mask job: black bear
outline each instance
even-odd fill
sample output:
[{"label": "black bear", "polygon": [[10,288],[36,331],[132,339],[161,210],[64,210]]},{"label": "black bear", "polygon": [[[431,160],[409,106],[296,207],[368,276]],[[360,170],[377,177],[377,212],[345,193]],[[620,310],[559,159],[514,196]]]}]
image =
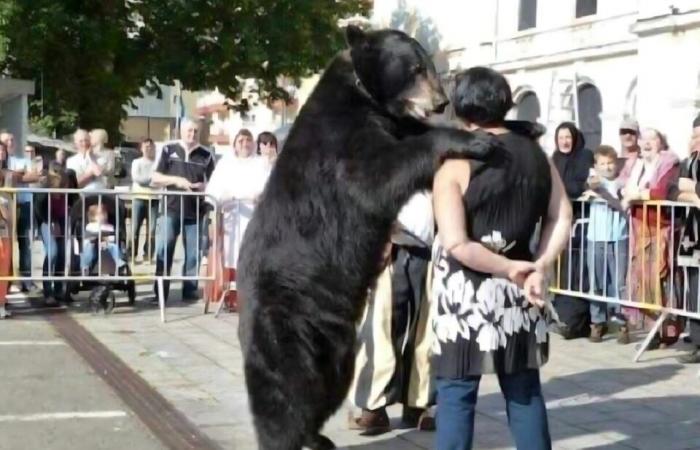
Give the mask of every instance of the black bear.
[{"label": "black bear", "polygon": [[399,209],[417,190],[430,188],[439,159],[448,152],[461,157],[486,158],[497,149],[496,141],[486,134],[476,135],[450,128],[431,127],[425,122],[433,112],[441,112],[448,102],[428,53],[413,39],[396,30],[366,32],[349,26],[345,33],[350,48],[334,57],[295,122],[245,234],[238,266],[238,287],[241,303],[239,335],[243,352],[246,384],[260,448],[266,450],[311,448],[318,449],[335,448],[331,441],[319,433],[326,420],[342,405],[352,379],[357,325],[370,285],[377,278],[383,251]]}]

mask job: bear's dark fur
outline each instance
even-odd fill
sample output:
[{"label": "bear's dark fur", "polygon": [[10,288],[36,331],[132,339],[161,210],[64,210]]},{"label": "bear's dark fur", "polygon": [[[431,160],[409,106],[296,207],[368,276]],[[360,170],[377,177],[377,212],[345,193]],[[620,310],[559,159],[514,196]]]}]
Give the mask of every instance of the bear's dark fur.
[{"label": "bear's dark fur", "polygon": [[442,110],[447,102],[428,54],[417,42],[401,32],[388,30],[365,33],[350,26],[347,31],[348,49],[333,59],[295,122],[245,234],[238,266],[238,291],[242,302],[239,333],[245,362],[245,378],[260,449],[334,448],[332,442],[318,433],[326,421],[342,405],[353,375],[356,328],[371,283],[377,278],[382,252],[399,209],[417,190],[430,188],[437,162],[447,151],[464,157],[483,158],[493,152],[496,142],[486,134],[476,135],[454,129],[429,127],[425,122],[430,113]]}]

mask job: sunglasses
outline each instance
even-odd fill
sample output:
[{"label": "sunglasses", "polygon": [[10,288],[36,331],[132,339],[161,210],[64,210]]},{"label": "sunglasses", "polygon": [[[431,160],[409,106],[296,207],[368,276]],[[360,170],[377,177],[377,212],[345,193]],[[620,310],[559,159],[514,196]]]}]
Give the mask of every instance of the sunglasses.
[{"label": "sunglasses", "polygon": [[619,132],[620,135],[630,134],[636,136],[637,134],[636,130],[628,129],[620,129]]}]

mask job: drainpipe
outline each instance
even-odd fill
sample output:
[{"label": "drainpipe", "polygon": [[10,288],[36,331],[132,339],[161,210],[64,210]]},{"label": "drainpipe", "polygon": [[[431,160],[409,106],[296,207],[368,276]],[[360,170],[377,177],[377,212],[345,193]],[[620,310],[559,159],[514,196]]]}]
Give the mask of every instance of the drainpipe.
[{"label": "drainpipe", "polygon": [[499,26],[499,10],[500,0],[495,0],[495,7],[494,30],[493,53],[494,64],[498,59],[498,46],[499,32],[498,34]]}]

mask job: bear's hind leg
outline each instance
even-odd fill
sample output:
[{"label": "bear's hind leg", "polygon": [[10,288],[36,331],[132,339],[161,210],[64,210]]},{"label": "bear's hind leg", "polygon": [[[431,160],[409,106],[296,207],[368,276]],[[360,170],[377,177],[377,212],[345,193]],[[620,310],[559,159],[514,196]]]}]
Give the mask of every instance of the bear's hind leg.
[{"label": "bear's hind leg", "polygon": [[307,438],[303,446],[311,450],[332,450],[336,448],[335,444],[327,437],[321,434],[316,434],[315,436],[307,437]]}]

